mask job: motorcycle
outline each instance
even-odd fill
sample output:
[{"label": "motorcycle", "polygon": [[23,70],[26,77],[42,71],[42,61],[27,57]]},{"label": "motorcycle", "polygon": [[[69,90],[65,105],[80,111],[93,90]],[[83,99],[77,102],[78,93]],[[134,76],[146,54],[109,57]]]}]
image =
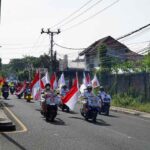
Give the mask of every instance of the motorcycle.
[{"label": "motorcycle", "polygon": [[66,112],[70,112],[70,110],[68,106],[64,104],[61,104],[60,106],[63,112],[64,111],[66,110]]},{"label": "motorcycle", "polygon": [[56,103],[55,105],[51,105],[45,104],[45,101],[41,101],[41,113],[46,119],[46,121],[50,121],[53,122],[57,115],[57,111],[58,109]]},{"label": "motorcycle", "polygon": [[103,113],[108,116],[109,116],[110,104],[110,102],[102,102],[100,112],[99,110],[99,114]]},{"label": "motorcycle", "polygon": [[[63,104],[62,100],[61,100],[61,104],[60,102],[59,107],[63,110],[61,111],[65,112],[63,111],[70,112],[70,110],[68,106],[64,104]],[[64,97],[60,98],[62,99],[62,98]]]},{"label": "motorcycle", "polygon": [[19,97],[17,98],[20,99],[21,99],[23,95],[23,92],[15,96]]},{"label": "motorcycle", "polygon": [[29,89],[28,89],[27,90],[25,93],[24,97],[28,103],[29,102],[32,100],[31,90]]},{"label": "motorcycle", "polygon": [[15,91],[15,87],[13,86],[11,86],[10,89],[10,93],[13,95]]},{"label": "motorcycle", "polygon": [[2,94],[5,100],[6,99],[7,99],[9,95],[9,89],[5,88],[2,92]]},{"label": "motorcycle", "polygon": [[92,119],[93,122],[96,122],[97,115],[98,113],[98,107],[86,106],[86,108],[81,108],[80,111],[81,115],[88,121],[90,119]]},{"label": "motorcycle", "polygon": [[47,105],[47,110],[45,114],[46,121],[47,121],[51,120],[49,121],[53,122],[57,115],[57,105]]}]

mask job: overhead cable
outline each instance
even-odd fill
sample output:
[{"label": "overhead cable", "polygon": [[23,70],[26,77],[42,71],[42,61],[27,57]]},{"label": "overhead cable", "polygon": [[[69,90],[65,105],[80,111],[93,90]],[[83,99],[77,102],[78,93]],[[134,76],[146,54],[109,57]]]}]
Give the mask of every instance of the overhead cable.
[{"label": "overhead cable", "polygon": [[116,0],[116,1],[107,6],[96,13],[89,17],[76,24],[74,24],[74,25],[63,30],[61,31],[66,31],[78,26],[81,24],[82,24],[87,21],[94,18],[95,17],[104,11],[108,9],[120,1],[121,0]]},{"label": "overhead cable", "polygon": [[67,20],[71,17],[73,16],[83,8],[91,2],[94,0],[90,0],[87,2],[78,9],[72,13],[68,16],[63,19],[59,22],[52,26],[50,27],[53,28],[59,25]]},{"label": "overhead cable", "polygon": [[74,20],[87,12],[95,6],[103,1],[104,0],[100,0],[98,1],[88,8],[79,14],[74,17],[70,19],[65,23],[60,26],[61,27],[62,27],[68,24]]}]

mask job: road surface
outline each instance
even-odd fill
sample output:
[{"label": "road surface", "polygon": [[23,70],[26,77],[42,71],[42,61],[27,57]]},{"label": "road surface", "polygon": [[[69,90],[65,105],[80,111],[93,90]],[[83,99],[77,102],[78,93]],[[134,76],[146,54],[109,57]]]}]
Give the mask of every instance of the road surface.
[{"label": "road surface", "polygon": [[[99,150],[97,149],[104,150],[150,150],[150,120],[129,115],[111,112],[109,117],[102,115],[98,115],[98,121],[96,124],[89,122],[85,121],[83,117],[79,114],[79,105],[76,105],[75,112],[73,113],[67,113],[59,111],[55,123],[47,123],[40,113],[39,110],[39,103],[36,102],[32,103],[27,103],[24,99],[18,100],[15,96],[11,96],[9,100],[4,101],[8,107],[27,128],[27,132],[13,133],[0,133],[0,150]],[[21,130],[20,126],[17,126],[17,130]]]}]

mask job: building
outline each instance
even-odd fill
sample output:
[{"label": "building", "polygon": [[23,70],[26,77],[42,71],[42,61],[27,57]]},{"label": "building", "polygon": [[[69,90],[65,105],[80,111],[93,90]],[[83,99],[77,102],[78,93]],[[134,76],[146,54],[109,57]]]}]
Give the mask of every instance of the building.
[{"label": "building", "polygon": [[113,38],[114,37],[108,36],[97,41],[92,44],[87,48],[80,53],[79,55],[81,56],[85,56],[85,64],[86,64],[85,68],[86,70],[90,70],[92,69],[100,66],[100,63],[98,49],[100,46],[105,45],[107,49],[107,55],[109,56],[118,58],[123,61],[127,60],[131,60],[135,61],[143,58],[143,56],[136,53],[132,51],[126,46]]},{"label": "building", "polygon": [[78,70],[76,71],[80,70],[84,70],[85,68],[85,63],[84,59],[78,59],[78,58],[75,60],[68,60],[68,56],[66,55],[64,55],[64,58],[59,60],[59,71],[74,70]]}]

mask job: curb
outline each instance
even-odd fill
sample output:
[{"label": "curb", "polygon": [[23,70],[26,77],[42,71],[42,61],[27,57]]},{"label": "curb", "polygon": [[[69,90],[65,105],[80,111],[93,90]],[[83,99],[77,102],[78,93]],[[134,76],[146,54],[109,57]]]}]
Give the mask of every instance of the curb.
[{"label": "curb", "polygon": [[0,108],[0,130],[1,132],[10,131],[15,131],[16,130],[16,126],[6,115],[3,109],[4,109],[4,105],[2,104],[0,104],[1,105]]},{"label": "curb", "polygon": [[147,113],[134,110],[130,109],[129,109],[118,107],[111,106],[110,110],[116,112],[124,113],[125,114],[129,114],[141,117],[150,119],[150,113]]}]

